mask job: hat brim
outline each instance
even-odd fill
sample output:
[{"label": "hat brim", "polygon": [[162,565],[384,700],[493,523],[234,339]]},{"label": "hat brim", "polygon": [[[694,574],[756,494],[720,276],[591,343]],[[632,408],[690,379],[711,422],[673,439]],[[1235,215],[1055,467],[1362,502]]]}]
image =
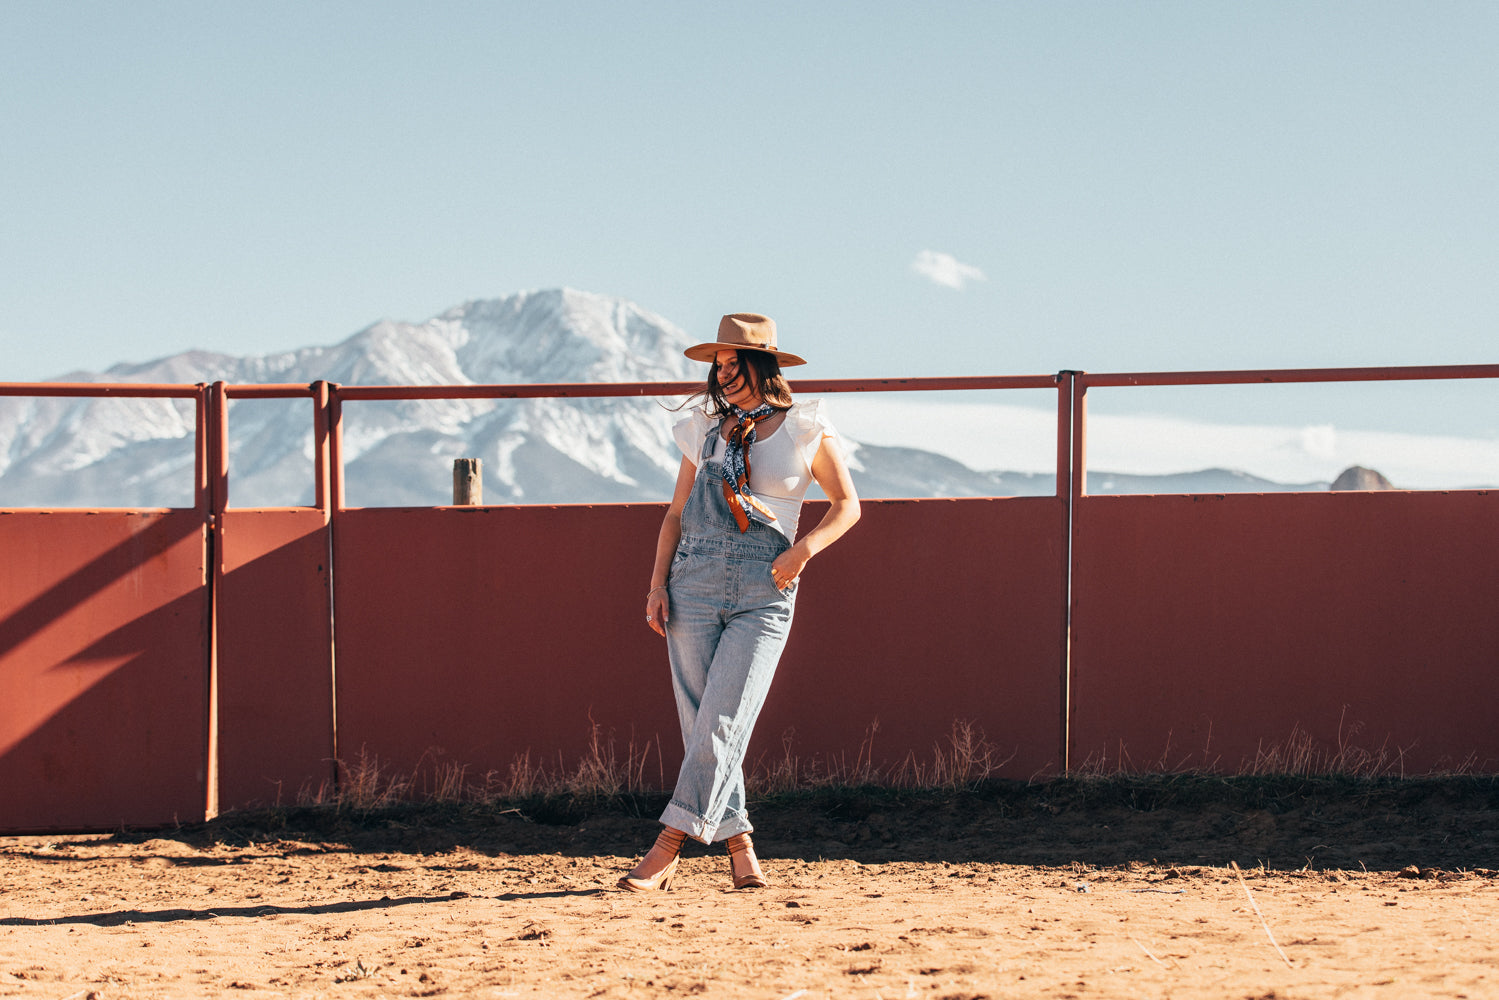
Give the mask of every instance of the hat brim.
[{"label": "hat brim", "polygon": [[775,356],[782,367],[807,364],[804,358],[787,352],[749,345],[733,344],[716,341],[695,345],[685,350],[683,355],[693,360],[710,363],[714,361],[718,352],[724,350],[740,350],[757,351]]}]

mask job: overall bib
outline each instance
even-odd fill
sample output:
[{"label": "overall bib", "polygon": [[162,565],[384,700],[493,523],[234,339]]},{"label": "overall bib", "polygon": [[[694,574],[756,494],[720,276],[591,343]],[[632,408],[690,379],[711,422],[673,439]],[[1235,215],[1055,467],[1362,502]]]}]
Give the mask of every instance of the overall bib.
[{"label": "overall bib", "polygon": [[769,688],[792,622],[796,583],[781,591],[774,584],[770,563],[791,544],[779,530],[751,519],[747,532],[741,533],[722,491],[721,462],[710,461],[719,429],[715,424],[705,438],[697,474],[682,516],[682,534],[669,572],[667,642],[674,690],[684,742],[684,758],[673,795],[660,821],[708,844],[753,830],[745,810],[743,763],[750,735]]}]

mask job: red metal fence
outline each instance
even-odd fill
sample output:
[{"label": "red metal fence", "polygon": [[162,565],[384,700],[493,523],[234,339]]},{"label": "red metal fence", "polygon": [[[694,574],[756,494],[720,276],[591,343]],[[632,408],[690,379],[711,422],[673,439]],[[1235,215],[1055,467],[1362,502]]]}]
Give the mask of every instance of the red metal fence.
[{"label": "red metal fence", "polygon": [[1486,490],[1148,496],[1084,496],[1087,388],[1496,378],[1499,365],[1301,370],[1080,374],[1074,380],[1069,766],[1243,769],[1270,755],[1320,753],[1352,767],[1384,761],[1410,772],[1467,767],[1488,771],[1499,768],[1499,738],[1490,709],[1499,693],[1499,564],[1487,555],[1499,549],[1499,493]]},{"label": "red metal fence", "polygon": [[[370,399],[675,395],[691,384],[369,387],[220,385],[0,385],[0,395],[172,396],[196,399],[199,425],[193,509],[0,512],[0,830],[55,829],[187,821],[256,802],[286,802],[335,780],[334,760],[366,756],[399,773],[439,754],[475,775],[504,770],[519,756],[576,762],[594,731],[655,753],[647,777],[669,780],[680,751],[661,642],[637,621],[663,504],[353,509],[342,503],[342,405]],[[1082,766],[1246,768],[1267,749],[1384,754],[1407,771],[1456,766],[1499,768],[1499,740],[1485,710],[1499,695],[1499,563],[1479,556],[1499,541],[1499,497],[1490,491],[1087,497],[1084,493],[1086,393],[1090,386],[1499,377],[1499,366],[797,382],[798,393],[1048,388],[1058,393],[1056,496],[866,501],[861,525],[808,569],[794,633],[750,751],[752,759],[844,760],[886,767],[930,759],[957,719],[973,723],[1006,760],[1000,774],[1021,778]],[[313,400],[316,497],[314,507],[229,508],[227,400],[291,397]]]}]

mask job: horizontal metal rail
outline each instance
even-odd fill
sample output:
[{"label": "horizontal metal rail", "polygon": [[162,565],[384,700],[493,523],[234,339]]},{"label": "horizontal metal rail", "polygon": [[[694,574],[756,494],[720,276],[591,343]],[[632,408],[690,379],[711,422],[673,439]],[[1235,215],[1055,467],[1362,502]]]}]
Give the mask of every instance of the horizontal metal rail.
[{"label": "horizontal metal rail", "polygon": [[[334,391],[345,401],[373,400],[477,398],[570,398],[686,395],[703,389],[703,381],[685,382],[573,383],[357,386],[337,386]],[[794,391],[808,393],[970,390],[1039,388],[1054,389],[1058,381],[1055,375],[991,376],[799,380],[790,382]],[[238,391],[231,389],[231,396],[240,395]]]},{"label": "horizontal metal rail", "polygon": [[194,398],[203,391],[204,385],[128,383],[0,383],[0,396],[13,397],[111,397],[134,398]]},{"label": "horizontal metal rail", "polygon": [[1089,387],[1124,386],[1199,385],[1367,381],[1437,380],[1454,379],[1499,378],[1499,365],[1456,365],[1450,366],[1373,367],[1347,368],[1111,373],[1079,373],[1079,379]]},{"label": "horizontal metal rail", "polygon": [[[1086,387],[1249,384],[1363,381],[1395,381],[1499,378],[1499,365],[1430,366],[1144,372],[1072,373]],[[664,381],[660,382],[427,385],[343,385],[328,383],[331,391],[344,400],[460,399],[465,398],[587,398],[685,395],[701,390],[702,381]],[[978,376],[791,380],[793,390],[806,393],[903,392],[1023,389],[1053,389],[1059,384],[1059,375],[1025,375],[1017,376]],[[0,383],[0,397],[77,397],[194,398],[206,385],[129,383]],[[232,399],[310,398],[316,395],[315,383],[271,383],[267,384],[225,384],[225,394]]]},{"label": "horizontal metal rail", "polygon": [[1032,389],[1056,389],[1059,383],[1059,375],[1035,375],[1031,376],[994,376],[938,377],[898,379],[839,379],[791,381],[793,389],[804,392],[864,392]]},{"label": "horizontal metal rail", "polygon": [[316,395],[315,387],[317,383],[310,384],[225,384],[225,391],[228,398],[233,399],[241,398],[260,399],[287,398],[310,398]]},{"label": "horizontal metal rail", "polygon": [[516,398],[566,397],[571,398],[673,395],[687,394],[702,388],[702,382],[644,382],[640,383],[561,383],[470,385],[334,386],[335,393],[345,401],[427,399]]}]

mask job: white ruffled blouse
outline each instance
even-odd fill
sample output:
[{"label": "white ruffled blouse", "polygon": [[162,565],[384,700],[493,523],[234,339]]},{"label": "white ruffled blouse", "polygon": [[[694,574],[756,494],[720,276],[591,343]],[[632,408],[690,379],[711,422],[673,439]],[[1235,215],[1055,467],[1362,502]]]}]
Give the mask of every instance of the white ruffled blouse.
[{"label": "white ruffled blouse", "polygon": [[[768,435],[758,432],[750,453],[750,489],[776,515],[776,525],[789,540],[794,540],[803,498],[812,484],[811,466],[825,438],[839,439],[827,416],[821,399],[793,402],[782,424]],[[673,436],[682,453],[696,466],[701,458],[704,441],[710,429],[719,427],[720,421],[709,416],[701,406],[673,426]],[[715,433],[712,460],[721,460],[726,447],[722,434]]]}]

